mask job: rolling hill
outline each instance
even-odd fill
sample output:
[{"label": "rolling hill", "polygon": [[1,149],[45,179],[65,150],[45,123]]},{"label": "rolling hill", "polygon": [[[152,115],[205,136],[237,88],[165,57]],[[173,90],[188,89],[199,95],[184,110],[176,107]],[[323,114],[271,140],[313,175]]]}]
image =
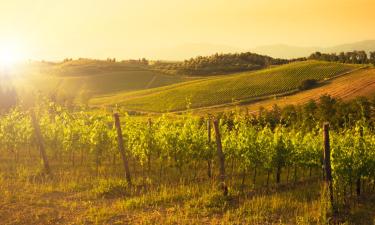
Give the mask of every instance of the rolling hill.
[{"label": "rolling hill", "polygon": [[[306,103],[311,100],[317,101],[323,95],[329,95],[335,98],[338,98],[342,100],[351,100],[363,96],[373,98],[375,97],[375,69],[373,68],[359,70],[348,74],[344,76],[340,76],[334,79],[325,81],[322,85],[313,89],[304,91],[288,96],[277,98],[268,99],[251,104],[239,106],[242,109],[255,113],[262,107],[270,110],[275,104],[281,107],[292,104],[297,105]],[[208,112],[232,110],[234,106],[221,106],[223,107],[209,108],[199,111],[199,113],[203,114]]]},{"label": "rolling hill", "polygon": [[25,90],[36,90],[44,93],[57,95],[74,98],[83,93],[88,96],[93,96],[111,94],[119,92],[126,92],[146,89],[169,85],[193,79],[181,76],[174,76],[151,70],[145,65],[135,63],[117,62],[119,63],[94,60],[86,60],[82,59],[60,63],[36,63],[27,65],[12,75],[13,84],[19,89]]},{"label": "rolling hill", "polygon": [[297,62],[258,71],[254,72],[247,72],[218,77],[188,82],[142,91],[103,96],[94,98],[90,101],[90,105],[111,105],[118,104],[128,110],[155,112],[167,112],[184,110],[188,107],[193,108],[197,108],[214,106],[226,104],[234,102],[250,102],[278,95],[283,95],[297,91],[297,88],[303,80],[309,79],[324,80],[332,78],[360,68],[360,66],[356,65],[333,63],[317,61],[306,61],[302,62]]}]

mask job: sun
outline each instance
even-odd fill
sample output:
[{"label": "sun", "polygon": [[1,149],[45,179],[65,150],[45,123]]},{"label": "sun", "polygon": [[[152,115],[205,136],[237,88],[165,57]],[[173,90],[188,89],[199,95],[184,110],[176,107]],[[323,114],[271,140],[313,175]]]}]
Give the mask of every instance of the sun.
[{"label": "sun", "polygon": [[17,62],[19,58],[18,57],[16,53],[11,51],[2,51],[0,54],[0,64],[3,66],[10,66]]},{"label": "sun", "polygon": [[25,54],[21,49],[20,45],[15,44],[17,43],[9,42],[4,42],[0,43],[0,66],[3,68],[12,66],[19,62],[20,62],[26,59]]}]

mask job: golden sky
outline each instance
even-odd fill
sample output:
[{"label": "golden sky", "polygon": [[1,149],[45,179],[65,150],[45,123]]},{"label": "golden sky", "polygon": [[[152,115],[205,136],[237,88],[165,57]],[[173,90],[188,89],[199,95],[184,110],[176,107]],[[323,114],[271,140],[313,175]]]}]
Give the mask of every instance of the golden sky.
[{"label": "golden sky", "polygon": [[11,48],[24,57],[39,59],[60,59],[66,57],[81,57],[104,58],[108,57],[127,58],[149,57],[154,58],[163,57],[161,49],[169,49],[189,43],[203,43],[230,46],[242,49],[249,49],[261,45],[276,44],[280,43],[301,46],[328,46],[370,39],[375,39],[375,0],[183,0],[0,0],[0,48]]}]

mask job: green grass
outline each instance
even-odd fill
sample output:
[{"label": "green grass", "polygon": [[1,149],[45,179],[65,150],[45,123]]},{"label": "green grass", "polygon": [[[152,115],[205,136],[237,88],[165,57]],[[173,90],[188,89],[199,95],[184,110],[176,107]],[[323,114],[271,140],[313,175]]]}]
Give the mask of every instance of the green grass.
[{"label": "green grass", "polygon": [[58,96],[73,97],[77,97],[84,94],[89,97],[134,91],[152,88],[169,85],[192,79],[179,76],[168,75],[160,72],[150,70],[149,67],[142,65],[135,65],[128,63],[118,63],[101,61],[87,60],[77,60],[69,62],[57,64],[34,64],[28,65],[14,72],[17,76],[13,76],[14,83],[19,90],[29,90],[40,91],[47,94],[53,94]]},{"label": "green grass", "polygon": [[290,188],[286,191],[252,194],[253,189],[247,189],[247,193],[240,193],[234,188],[230,190],[230,196],[224,197],[210,181],[184,184],[175,183],[166,185],[151,185],[141,191],[137,190],[136,186],[128,190],[126,195],[118,191],[128,189],[123,183],[122,178],[111,176],[104,178],[97,177],[87,173],[87,169],[71,169],[58,170],[53,178],[40,180],[26,179],[23,178],[33,176],[32,168],[21,173],[0,173],[0,204],[2,208],[0,215],[4,224],[27,224],[31,220],[35,224],[138,224],[186,224],[190,222],[194,224],[218,224],[222,219],[222,224],[281,224],[293,224],[301,218],[315,223],[319,221],[319,186],[308,184]]},{"label": "green grass", "polygon": [[161,112],[185,110],[190,103],[190,108],[195,108],[219,105],[239,101],[250,101],[269,96],[287,93],[296,90],[301,82],[306,79],[314,79],[321,80],[328,79],[356,69],[360,66],[344,64],[316,61],[304,61],[253,72],[247,72],[235,74],[223,77],[218,77],[182,83],[164,87],[131,93],[125,93],[109,96],[100,97],[92,99],[91,104],[96,105],[105,105],[118,104],[129,110],[157,112]]},{"label": "green grass", "polygon": [[[321,193],[320,170],[313,170],[313,176],[309,178],[308,169],[300,168],[298,183],[287,182],[283,172],[282,183],[278,186],[272,178],[269,189],[264,185],[267,178],[266,171],[259,170],[255,186],[250,179],[245,179],[245,185],[242,189],[239,171],[234,171],[236,176],[232,176],[229,168],[227,181],[229,188],[229,195],[224,197],[218,187],[216,170],[213,179],[208,179],[205,173],[198,174],[197,179],[187,176],[192,172],[190,166],[184,173],[185,180],[181,181],[181,175],[172,171],[166,174],[168,179],[159,180],[159,173],[140,174],[141,166],[130,165],[133,175],[133,184],[130,188],[123,179],[122,168],[121,164],[114,165],[110,162],[104,163],[101,167],[102,174],[96,175],[94,165],[87,161],[82,165],[74,167],[61,161],[50,159],[54,169],[51,177],[40,174],[40,165],[37,160],[38,152],[33,150],[30,155],[25,151],[17,164],[5,154],[1,154],[0,167],[0,218],[1,224],[260,224],[325,224],[327,211]],[[371,190],[372,184],[368,183],[363,194],[363,199],[354,202],[343,214],[339,224],[371,225],[375,218],[374,208],[375,196]],[[158,164],[153,164],[152,168],[158,168]],[[146,182],[145,177],[154,182]]]},{"label": "green grass", "polygon": [[[244,192],[240,192],[234,187],[230,189],[229,196],[225,197],[208,181],[195,183],[149,186],[145,191],[130,190],[126,196],[118,192],[117,188],[108,190],[109,185],[99,185],[109,179],[96,177],[81,170],[66,169],[59,172],[57,177],[41,180],[24,179],[17,174],[0,174],[0,199],[2,224],[307,224],[324,224],[327,219],[323,216],[327,213],[322,205],[319,182],[302,182],[296,185],[291,185],[284,187],[278,187],[268,190],[257,190],[246,188]],[[374,220],[373,203],[369,200],[357,205],[353,205],[341,224],[370,224]],[[111,184],[119,184],[123,182],[121,178],[110,176]],[[105,190],[110,196],[97,195],[97,190]],[[372,200],[374,196],[368,195]]]},{"label": "green grass", "polygon": [[30,85],[32,85],[36,88],[44,90],[55,90],[57,89],[69,93],[74,94],[80,91],[86,91],[94,95],[100,95],[114,93],[121,91],[124,92],[152,88],[184,81],[184,78],[160,74],[152,71],[142,70],[144,71],[119,71],[113,72],[109,71],[89,76],[85,75],[79,76],[38,76],[30,77],[26,82]]}]

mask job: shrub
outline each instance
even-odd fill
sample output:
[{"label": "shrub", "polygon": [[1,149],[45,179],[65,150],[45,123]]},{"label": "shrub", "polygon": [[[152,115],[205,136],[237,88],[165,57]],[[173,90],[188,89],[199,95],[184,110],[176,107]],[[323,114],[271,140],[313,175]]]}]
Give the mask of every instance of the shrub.
[{"label": "shrub", "polygon": [[231,196],[224,196],[221,192],[215,191],[202,195],[200,198],[194,199],[187,203],[187,207],[189,207],[191,211],[192,210],[196,210],[196,213],[218,213],[223,212],[229,209],[233,204],[233,200]]},{"label": "shrub", "polygon": [[312,88],[317,85],[318,81],[314,79],[305,79],[307,80],[303,80],[299,86],[299,88],[298,86],[299,90],[307,90]]},{"label": "shrub", "polygon": [[98,197],[109,198],[111,198],[128,195],[129,189],[127,182],[126,182],[122,180],[109,179],[107,180],[100,180],[96,187],[91,191]]}]

